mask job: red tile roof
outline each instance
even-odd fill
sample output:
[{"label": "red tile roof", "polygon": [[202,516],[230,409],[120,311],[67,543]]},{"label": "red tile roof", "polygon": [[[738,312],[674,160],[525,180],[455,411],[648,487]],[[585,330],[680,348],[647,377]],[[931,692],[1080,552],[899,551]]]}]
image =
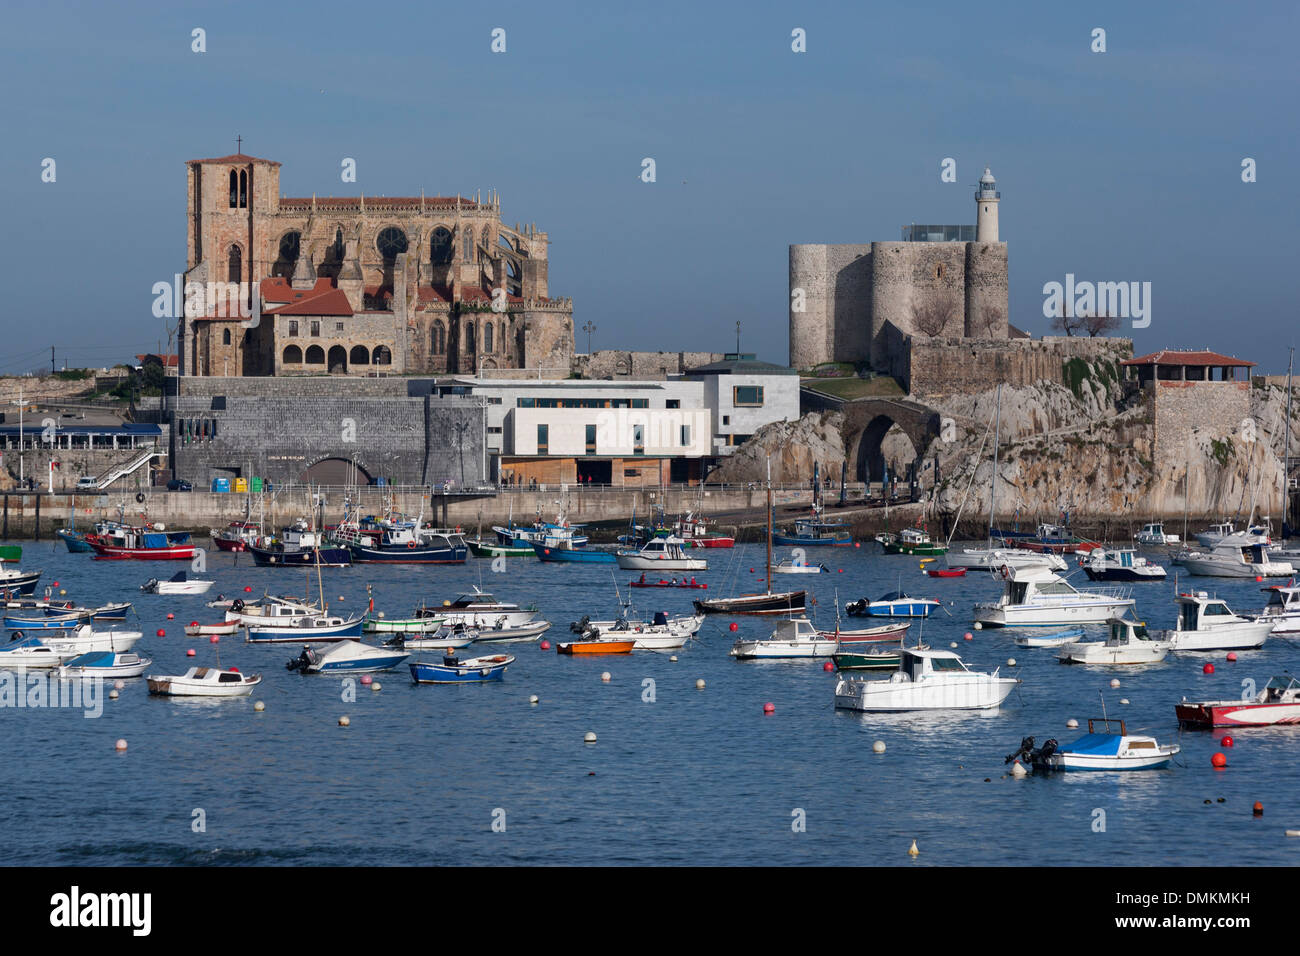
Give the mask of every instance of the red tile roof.
[{"label": "red tile roof", "polygon": [[[462,197],[445,196],[403,197],[366,196],[365,201],[368,206],[381,207],[381,206],[419,208],[422,202],[428,206],[438,206],[453,205],[458,202],[462,208],[471,209],[479,208],[481,204]],[[293,205],[310,205],[314,202],[318,208],[349,208],[357,206],[361,202],[361,197],[308,197],[284,197],[279,200],[281,207]]]},{"label": "red tile roof", "polygon": [[178,363],[178,356],[175,354],[159,355],[150,353],[148,354],[138,354],[135,356],[140,364],[145,364],[145,360],[151,358],[159,359],[162,364],[167,367],[176,367]]},{"label": "red tile roof", "polygon": [[314,291],[303,293],[303,298],[275,308],[264,310],[263,314],[274,315],[309,315],[332,316],[350,316],[354,314],[346,294],[341,290],[330,287],[320,294]]},{"label": "red tile roof", "polygon": [[1255,363],[1224,355],[1207,350],[1174,350],[1166,349],[1128,360],[1120,363],[1125,366],[1153,365],[1160,366],[1236,367],[1253,367]]},{"label": "red tile roof", "polygon": [[335,286],[332,279],[328,277],[316,278],[314,288],[310,290],[297,290],[293,288],[290,280],[277,276],[262,279],[259,283],[258,288],[265,302],[289,303],[316,296],[332,290]]},{"label": "red tile roof", "polygon": [[263,159],[240,153],[217,158],[195,159],[187,161],[187,164],[233,164],[262,163],[277,166],[283,165],[277,161]]}]

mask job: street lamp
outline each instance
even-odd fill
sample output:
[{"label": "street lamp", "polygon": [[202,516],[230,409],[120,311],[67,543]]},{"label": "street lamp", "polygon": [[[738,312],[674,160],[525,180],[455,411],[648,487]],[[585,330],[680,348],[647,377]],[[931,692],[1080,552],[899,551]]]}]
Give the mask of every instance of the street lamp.
[{"label": "street lamp", "polygon": [[588,341],[588,355],[591,355],[591,334],[598,328],[594,322],[589,321],[582,326],[582,330],[587,333]]}]

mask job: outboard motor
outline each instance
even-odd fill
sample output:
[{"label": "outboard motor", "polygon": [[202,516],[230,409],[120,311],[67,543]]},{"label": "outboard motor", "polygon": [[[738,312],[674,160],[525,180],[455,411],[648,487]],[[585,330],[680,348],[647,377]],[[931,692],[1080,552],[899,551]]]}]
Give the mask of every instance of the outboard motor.
[{"label": "outboard motor", "polygon": [[239,598],[237,598],[232,602],[231,609],[236,612],[241,612],[245,608],[245,604],[243,600]]},{"label": "outboard motor", "polygon": [[590,618],[589,615],[584,615],[579,621],[571,623],[570,628],[571,632],[578,634],[584,634],[590,622]]},{"label": "outboard motor", "polygon": [[1010,763],[1020,758],[1030,759],[1033,751],[1035,740],[1033,736],[1028,736],[1022,739],[1019,749],[1005,758],[1004,763]]},{"label": "outboard motor", "polygon": [[285,665],[287,670],[292,671],[299,671],[305,674],[309,666],[314,663],[316,659],[314,654],[310,648],[304,648],[299,657],[289,661]]},{"label": "outboard motor", "polygon": [[145,592],[152,592],[157,587],[158,583],[157,578],[152,578],[147,581],[145,585],[141,586],[141,590]]}]

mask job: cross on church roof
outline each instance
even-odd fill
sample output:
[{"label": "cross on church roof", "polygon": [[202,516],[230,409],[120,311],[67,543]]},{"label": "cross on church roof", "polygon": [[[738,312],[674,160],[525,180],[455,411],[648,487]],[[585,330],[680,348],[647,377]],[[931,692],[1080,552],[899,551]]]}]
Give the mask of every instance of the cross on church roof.
[{"label": "cross on church roof", "polygon": [[237,135],[237,154],[242,154],[242,136]]}]

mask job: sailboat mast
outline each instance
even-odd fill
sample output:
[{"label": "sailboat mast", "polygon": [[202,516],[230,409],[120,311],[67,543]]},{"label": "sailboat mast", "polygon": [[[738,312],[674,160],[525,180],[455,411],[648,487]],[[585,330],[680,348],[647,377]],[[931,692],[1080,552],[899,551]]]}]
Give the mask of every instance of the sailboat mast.
[{"label": "sailboat mast", "polygon": [[990,496],[990,509],[988,531],[988,548],[992,550],[993,540],[993,530],[995,517],[996,488],[998,477],[998,461],[1000,434],[1000,404],[1001,384],[997,386],[996,400],[995,423],[995,437]]},{"label": "sailboat mast", "polygon": [[772,537],[773,531],[772,524],[773,514],[772,510],[773,506],[772,496],[770,458],[767,463],[767,491],[766,495],[767,511],[766,558],[766,593],[770,595],[772,591],[771,583],[772,549]]}]

